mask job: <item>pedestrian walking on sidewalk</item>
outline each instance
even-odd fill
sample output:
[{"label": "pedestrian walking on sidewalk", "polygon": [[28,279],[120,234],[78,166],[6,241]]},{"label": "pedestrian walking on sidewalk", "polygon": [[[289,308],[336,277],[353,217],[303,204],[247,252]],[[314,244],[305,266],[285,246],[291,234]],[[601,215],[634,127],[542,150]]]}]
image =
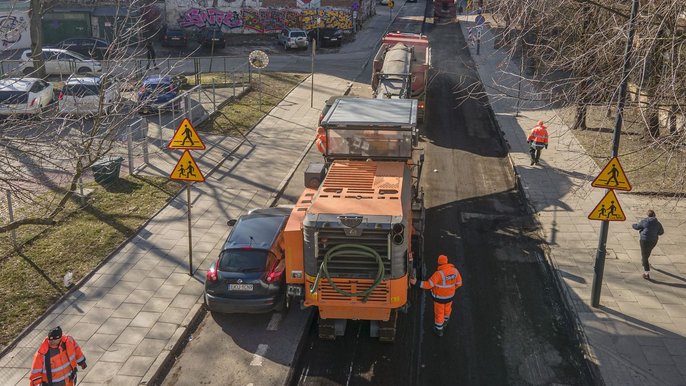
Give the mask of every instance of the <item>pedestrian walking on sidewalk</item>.
[{"label": "pedestrian walking on sidewalk", "polygon": [[147,56],[147,61],[146,70],[150,68],[150,65],[152,62],[154,69],[158,69],[158,67],[155,60],[156,58],[156,54],[153,46],[151,41],[149,39],[146,44]]},{"label": "pedestrian walking on sidewalk", "polygon": [[542,121],[538,121],[536,126],[533,129],[527,139],[527,143],[528,143],[530,147],[529,151],[531,158],[531,165],[539,164],[540,157],[542,149],[548,147],[548,132],[546,127]]},{"label": "pedestrian walking on sidewalk", "polygon": [[654,210],[648,210],[646,218],[635,224],[632,224],[633,229],[638,230],[640,234],[640,239],[639,241],[641,250],[642,262],[644,270],[643,277],[645,279],[649,279],[650,269],[649,258],[653,249],[657,244],[659,236],[664,234],[664,230],[662,224],[657,219]]},{"label": "pedestrian walking on sidewalk", "polygon": [[434,302],[434,313],[435,319],[434,332],[439,336],[443,336],[443,329],[447,326],[451,313],[453,300],[456,290],[462,286],[462,278],[460,273],[453,265],[449,263],[446,255],[440,255],[437,260],[438,266],[437,271],[426,281],[417,281],[415,277],[410,278],[410,283],[415,286],[418,282],[418,287],[422,289],[430,289]]},{"label": "pedestrian walking on sidewalk", "polygon": [[61,334],[63,333],[59,326],[52,329],[48,334],[35,354],[33,360],[32,369],[29,375],[30,382],[30,386],[50,385],[55,386],[73,386],[76,384],[77,368],[77,364],[83,369],[87,368],[86,359],[80,347],[76,342],[73,337]]}]

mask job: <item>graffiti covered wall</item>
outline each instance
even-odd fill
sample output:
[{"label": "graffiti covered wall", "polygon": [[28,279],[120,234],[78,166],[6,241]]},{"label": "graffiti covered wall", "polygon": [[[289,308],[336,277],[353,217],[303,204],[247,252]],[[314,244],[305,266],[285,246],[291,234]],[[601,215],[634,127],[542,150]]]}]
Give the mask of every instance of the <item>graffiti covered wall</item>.
[{"label": "graffiti covered wall", "polygon": [[30,39],[28,11],[10,11],[0,13],[0,50],[19,49],[29,48],[31,40]]},{"label": "graffiti covered wall", "polygon": [[272,8],[262,7],[258,1],[241,1],[213,0],[175,0],[167,3],[166,10],[166,23],[172,26],[177,25],[183,28],[193,30],[205,28],[220,28],[227,33],[275,33],[286,27],[294,27],[308,29],[317,27],[317,11],[321,21],[320,26],[345,29],[352,29],[352,10],[348,9],[328,7],[316,9],[310,8],[314,4],[321,4],[320,0],[301,1],[297,0],[298,5],[304,4],[302,8]]}]

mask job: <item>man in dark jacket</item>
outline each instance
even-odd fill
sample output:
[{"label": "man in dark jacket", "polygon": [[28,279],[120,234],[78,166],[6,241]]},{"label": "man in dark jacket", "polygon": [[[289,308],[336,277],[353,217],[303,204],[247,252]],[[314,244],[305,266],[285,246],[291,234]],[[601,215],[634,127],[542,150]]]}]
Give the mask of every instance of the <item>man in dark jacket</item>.
[{"label": "man in dark jacket", "polygon": [[643,279],[650,279],[649,273],[650,271],[649,258],[651,253],[658,241],[659,236],[664,233],[663,225],[657,220],[654,210],[648,210],[647,215],[648,217],[642,220],[638,223],[632,225],[633,229],[638,230],[640,234],[640,244],[642,259],[642,263],[644,268]]}]

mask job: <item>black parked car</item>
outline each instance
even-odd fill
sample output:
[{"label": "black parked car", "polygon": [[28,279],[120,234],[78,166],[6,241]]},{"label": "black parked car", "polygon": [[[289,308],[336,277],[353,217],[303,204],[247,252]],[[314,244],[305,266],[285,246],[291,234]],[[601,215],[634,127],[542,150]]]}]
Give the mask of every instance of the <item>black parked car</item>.
[{"label": "black parked car", "polygon": [[308,31],[308,40],[311,42],[317,39],[317,35],[318,37],[317,46],[323,47],[327,46],[330,47],[334,46],[339,48],[342,44],[343,36],[343,32],[341,29],[333,28],[316,28]]},{"label": "black parked car", "polygon": [[221,49],[225,48],[226,44],[223,32],[219,29],[206,29],[201,32],[199,41],[203,47],[211,49],[213,46],[215,50],[216,49]]},{"label": "black parked car", "polygon": [[255,313],[284,310],[288,305],[284,275],[285,267],[285,257],[283,247],[283,231],[292,209],[277,207],[253,210],[228,224],[234,226],[223,246],[218,259],[207,271],[205,285],[205,300],[208,310],[223,313]]},{"label": "black parked car", "polygon": [[182,48],[187,46],[187,38],[184,30],[179,28],[171,28],[165,27],[162,31],[160,38],[161,45],[164,47],[182,47]]},{"label": "black parked car", "polygon": [[95,38],[82,37],[78,38],[72,38],[66,39],[49,47],[64,49],[81,54],[88,57],[101,60],[105,58],[106,53],[110,46],[109,42],[103,39]]}]

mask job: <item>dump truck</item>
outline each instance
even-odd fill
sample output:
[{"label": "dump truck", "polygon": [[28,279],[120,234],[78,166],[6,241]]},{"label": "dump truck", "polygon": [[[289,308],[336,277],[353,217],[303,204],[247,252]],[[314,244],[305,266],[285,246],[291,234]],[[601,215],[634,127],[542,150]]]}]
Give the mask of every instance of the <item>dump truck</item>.
[{"label": "dump truck", "polygon": [[425,114],[425,100],[431,62],[431,50],[427,36],[422,34],[394,32],[385,35],[382,39],[381,45],[374,58],[371,83],[374,98],[383,99],[406,99],[413,98],[418,100],[418,122],[422,122]]},{"label": "dump truck", "polygon": [[439,19],[447,19],[454,20],[456,17],[456,4],[454,0],[434,0],[434,18]]},{"label": "dump truck", "polygon": [[[408,308],[409,280],[414,271],[421,272],[425,212],[420,184],[423,155],[416,149],[418,134],[416,119],[418,101],[413,99],[375,99],[346,97],[335,99],[320,123],[318,140],[323,143],[324,163],[307,168],[305,179],[307,185],[292,211],[284,231],[287,292],[289,297],[299,298],[304,307],[317,307],[319,338],[333,339],[344,334],[347,320],[370,320],[370,335],[384,341],[394,341],[398,312]],[[309,180],[321,178],[319,186],[313,187]]]}]

